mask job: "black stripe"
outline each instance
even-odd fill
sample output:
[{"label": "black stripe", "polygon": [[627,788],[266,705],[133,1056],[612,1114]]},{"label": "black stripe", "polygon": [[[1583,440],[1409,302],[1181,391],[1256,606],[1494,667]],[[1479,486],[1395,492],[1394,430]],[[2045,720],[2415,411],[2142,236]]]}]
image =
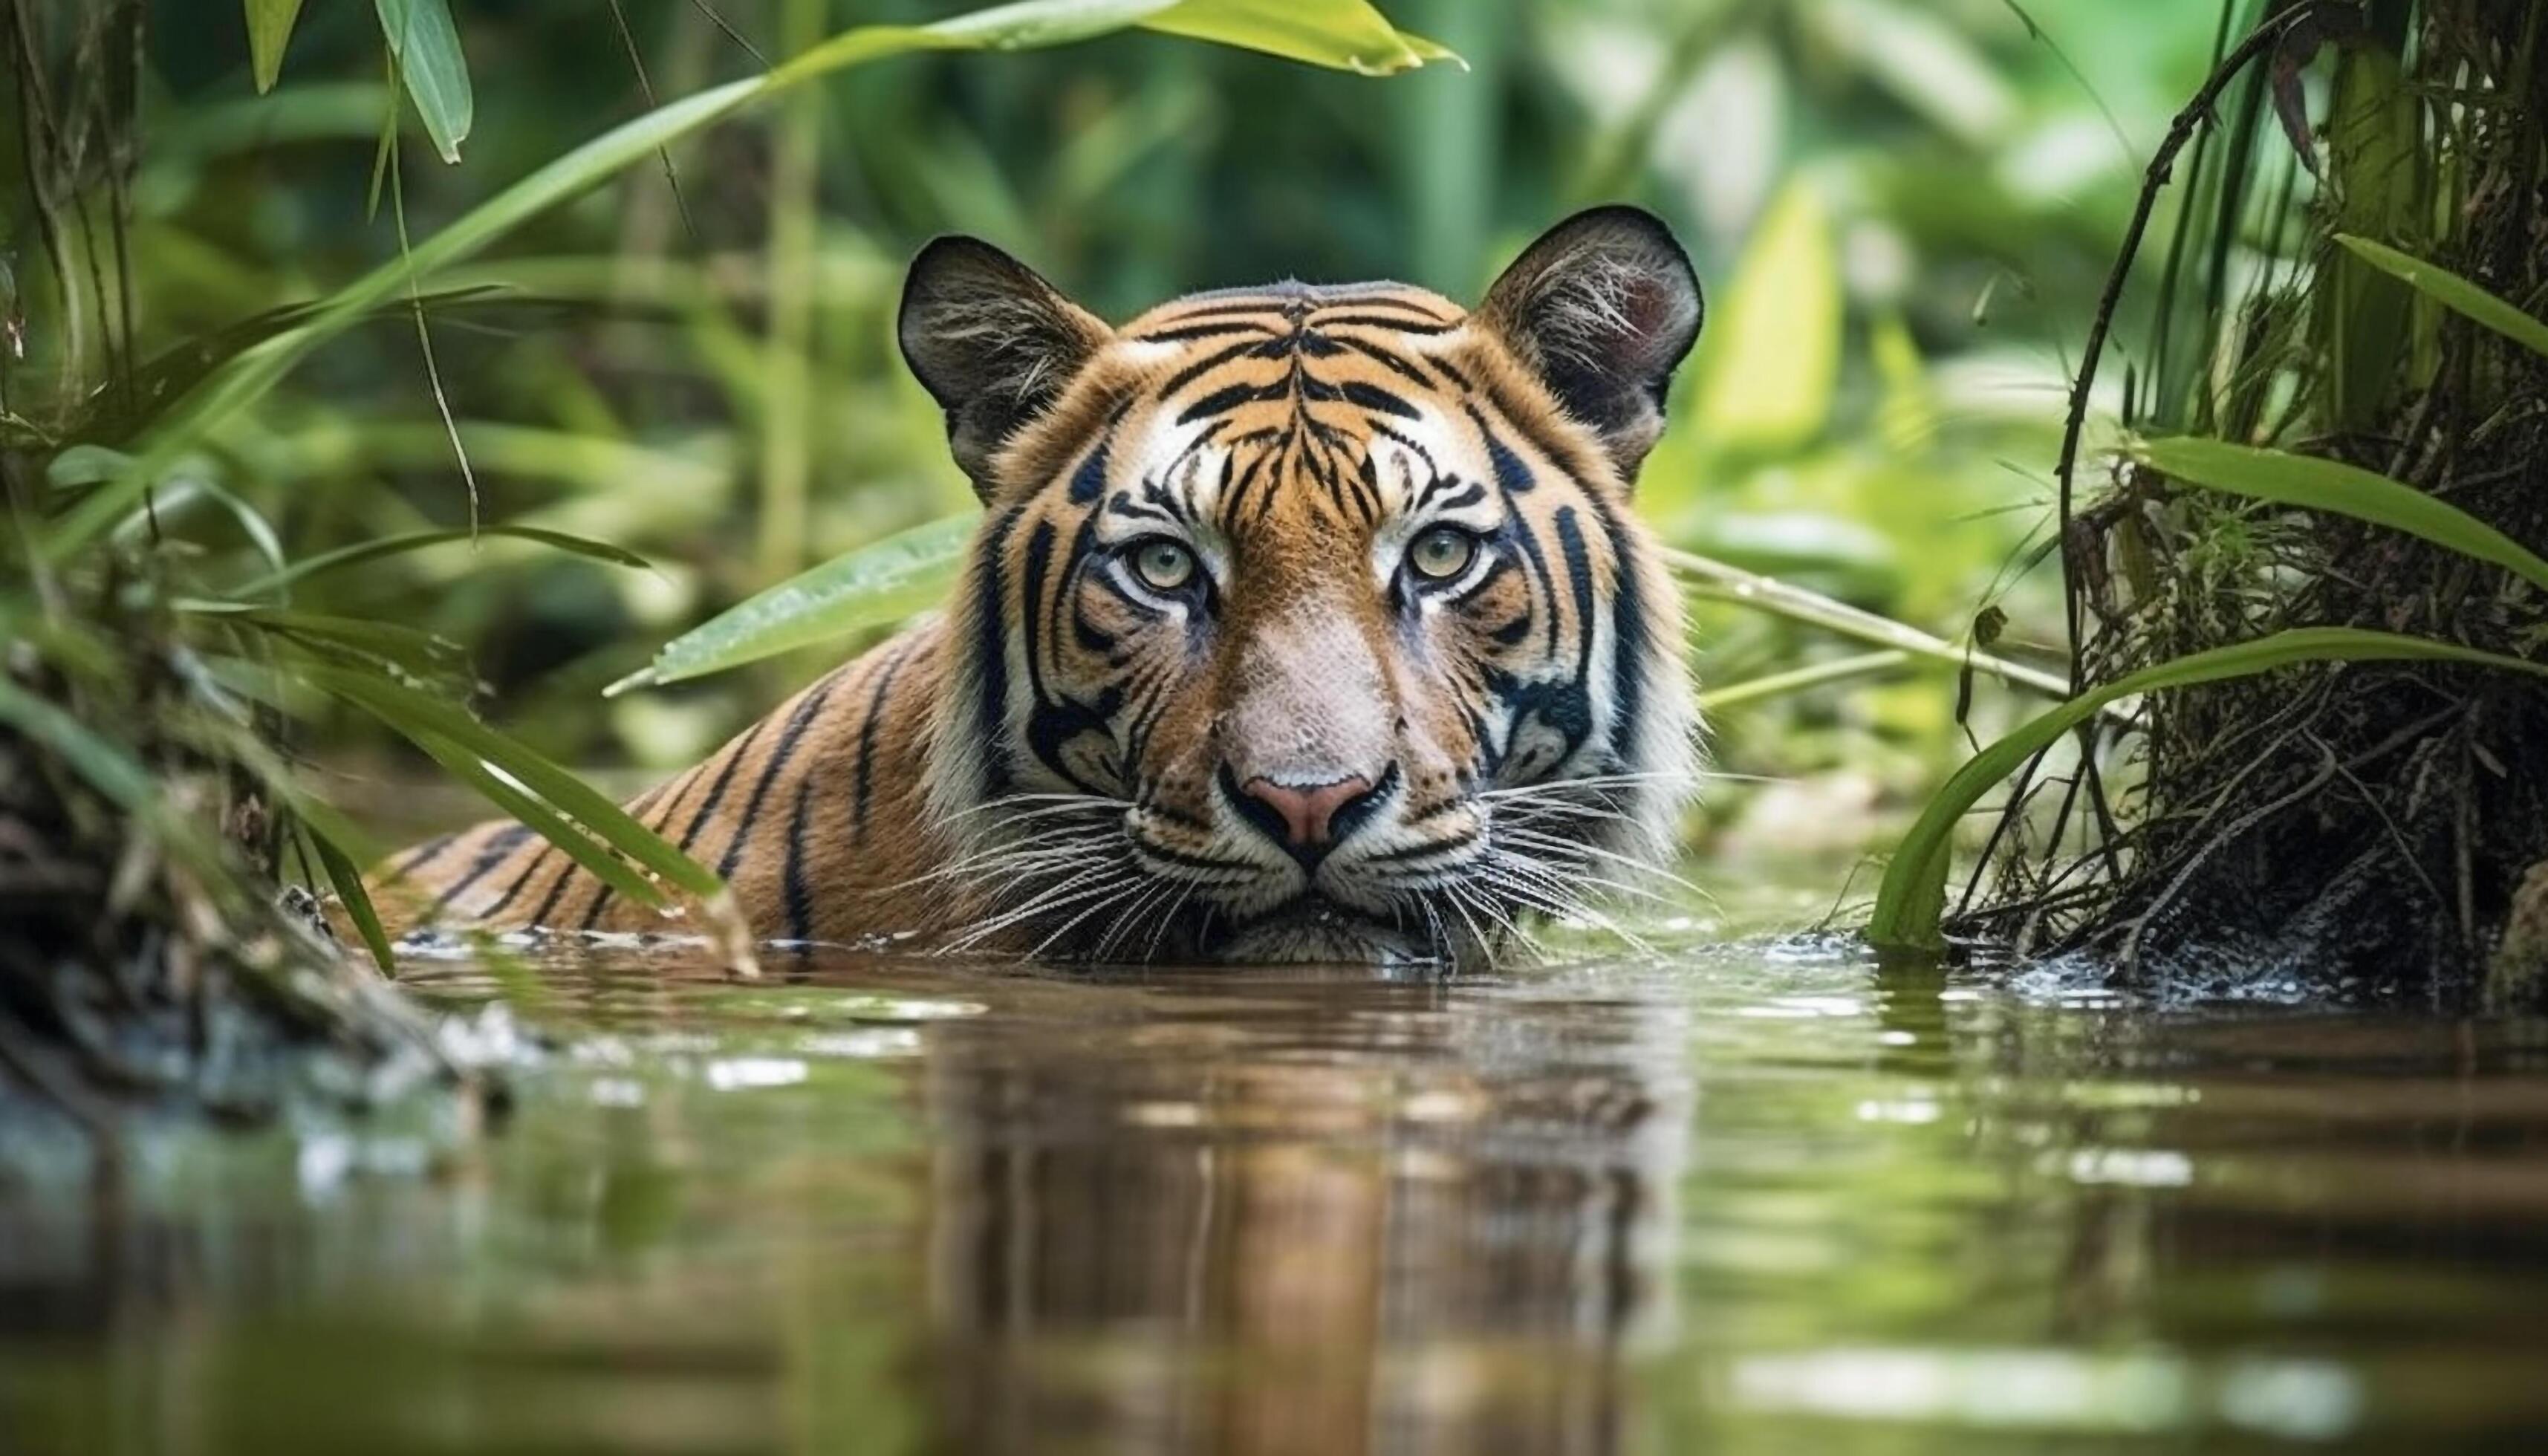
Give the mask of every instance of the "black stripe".
[{"label": "black stripe", "polygon": [[459,842],[463,836],[463,831],[453,831],[434,838],[412,849],[399,862],[389,870],[392,876],[406,875],[428,866]]},{"label": "black stripe", "polygon": [[1084,505],[1094,502],[1102,493],[1106,482],[1112,437],[1111,431],[1101,437],[1069,479],[1067,498],[1071,503]]},{"label": "black stripe", "polygon": [[1577,670],[1579,681],[1589,677],[1594,640],[1594,585],[1589,553],[1574,506],[1562,506],[1555,512],[1555,525],[1570,576],[1570,589],[1577,614],[1580,643]]},{"label": "black stripe", "polygon": [[[1353,314],[1331,314],[1321,311],[1314,317],[1312,326],[1321,330],[1342,327],[1363,327],[1381,329],[1415,335],[1437,335],[1453,331],[1459,324],[1433,321],[1429,314],[1424,316],[1425,321],[1405,320],[1381,315]],[[1412,310],[1416,306],[1409,304],[1401,306]]]},{"label": "black stripe", "polygon": [[1410,419],[1421,419],[1421,411],[1397,394],[1365,381],[1347,381],[1340,388],[1344,400],[1362,409]]},{"label": "black stripe", "polygon": [[1488,424],[1482,413],[1473,406],[1468,410],[1485,442],[1499,487],[1508,495],[1526,494],[1535,488],[1535,478],[1527,466]]},{"label": "black stripe", "polygon": [[907,638],[883,664],[869,697],[864,720],[861,726],[855,771],[853,817],[854,834],[861,842],[864,839],[871,792],[875,742],[878,725],[884,714],[887,694],[896,674],[913,649],[916,640]]},{"label": "black stripe", "polygon": [[[660,838],[678,811],[680,800],[690,782],[694,782],[700,770],[693,768],[682,775],[669,796],[661,814],[648,827]],[[579,929],[588,933],[594,930],[615,894],[615,889],[606,881],[594,876],[598,889],[592,902],[580,923]]]},{"label": "black stripe", "polygon": [[807,808],[815,774],[809,772],[801,777],[795,794],[788,828],[787,849],[782,877],[783,895],[790,940],[801,942],[810,940],[811,896],[803,876],[803,847],[807,821]]},{"label": "black stripe", "polygon": [[1261,346],[1262,338],[1259,334],[1241,342],[1212,352],[1180,369],[1153,392],[1154,398],[1161,400],[1172,398],[1204,375],[1252,353]]},{"label": "black stripe", "polygon": [[1264,325],[1245,322],[1220,322],[1174,326],[1154,332],[1129,336],[1131,341],[1143,343],[1178,342],[1248,332],[1261,334],[1272,330]]},{"label": "black stripe", "polygon": [[757,779],[740,823],[721,858],[717,875],[730,880],[757,826],[759,814],[768,792],[791,757],[802,736],[841,680],[843,674],[837,670],[809,691],[788,718],[769,763]]},{"label": "black stripe", "polygon": [[557,849],[554,843],[543,842],[539,851],[495,903],[477,916],[480,920],[494,921],[504,912]]},{"label": "black stripe", "polygon": [[1434,387],[1432,381],[1396,352],[1353,336],[1339,336],[1336,341],[1362,354],[1408,380],[1420,389],[1430,390]]},{"label": "black stripe", "polygon": [[1281,398],[1288,391],[1287,381],[1279,380],[1269,384],[1241,384],[1226,387],[1203,397],[1181,411],[1176,421],[1179,425],[1188,424],[1211,415],[1226,412],[1247,404]]},{"label": "black stripe", "polygon": [[981,797],[993,797],[1008,786],[1006,734],[1008,682],[1003,581],[1005,544],[1027,507],[1022,503],[1003,515],[982,537],[975,558],[974,648],[979,688],[974,710],[976,739],[982,750]]},{"label": "black stripe", "polygon": [[767,715],[753,725],[744,738],[727,755],[707,793],[692,816],[679,843],[679,847],[685,855],[690,850],[725,794],[740,765],[748,758],[752,748],[769,726],[773,715]]},{"label": "black stripe", "polygon": [[441,892],[432,903],[431,910],[437,913],[499,865],[531,835],[532,830],[516,822],[494,831],[467,872]]},{"label": "black stripe", "polygon": [[1614,706],[1611,720],[1610,747],[1614,761],[1624,768],[1643,768],[1628,762],[1626,737],[1636,732],[1641,718],[1647,661],[1652,639],[1636,564],[1630,557],[1628,532],[1609,503],[1596,495],[1592,498],[1599,520],[1608,539],[1614,562]]},{"label": "black stripe", "polygon": [[576,864],[571,861],[561,865],[555,884],[524,923],[529,927],[536,929],[546,928],[555,909],[576,879]]}]

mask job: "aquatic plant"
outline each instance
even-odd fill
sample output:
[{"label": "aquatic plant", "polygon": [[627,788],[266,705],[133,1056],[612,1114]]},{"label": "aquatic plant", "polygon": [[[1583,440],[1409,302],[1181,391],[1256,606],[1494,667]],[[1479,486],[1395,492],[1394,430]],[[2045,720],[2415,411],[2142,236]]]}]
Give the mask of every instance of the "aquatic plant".
[{"label": "aquatic plant", "polygon": [[[2275,4],[2222,62],[2152,163],[2139,220],[2195,140],[2184,183],[2194,200],[2170,244],[2146,366],[2130,391],[2140,440],[2116,453],[2109,485],[2073,500],[2072,476],[2095,353],[2085,360],[2064,454],[2060,536],[2080,697],[1984,754],[1931,807],[1888,875],[1873,934],[1904,951],[1939,947],[1945,934],[2005,940],[2023,951],[2110,954],[2129,982],[2226,987],[2242,966],[2327,988],[2527,1000],[2548,986],[2505,929],[2533,920],[2548,847],[2548,691],[2535,681],[2548,667],[2547,329],[2534,311],[2548,284],[2541,247],[2548,25],[2539,9],[2436,0]],[[1995,889],[1946,913],[1944,831],[1993,781],[2016,781],[1991,840]],[[2313,131],[2301,71],[2323,51],[2332,70],[2328,116]],[[2137,221],[2097,323],[2102,342],[2143,233]],[[2120,724],[2076,708],[2146,694]]]}]

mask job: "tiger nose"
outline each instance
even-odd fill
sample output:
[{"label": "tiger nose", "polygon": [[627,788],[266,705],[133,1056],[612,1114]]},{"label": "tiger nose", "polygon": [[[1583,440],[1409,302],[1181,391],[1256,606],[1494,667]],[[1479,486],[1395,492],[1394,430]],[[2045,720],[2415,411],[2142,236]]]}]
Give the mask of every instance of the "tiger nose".
[{"label": "tiger nose", "polygon": [[1359,823],[1374,796],[1374,780],[1360,774],[1308,785],[1282,784],[1260,774],[1240,784],[1236,804],[1243,814],[1305,863],[1313,864]]}]

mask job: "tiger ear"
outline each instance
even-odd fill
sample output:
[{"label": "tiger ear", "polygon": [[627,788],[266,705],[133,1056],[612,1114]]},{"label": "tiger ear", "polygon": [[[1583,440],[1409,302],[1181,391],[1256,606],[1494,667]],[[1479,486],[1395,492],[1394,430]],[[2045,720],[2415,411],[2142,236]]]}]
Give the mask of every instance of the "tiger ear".
[{"label": "tiger ear", "polygon": [[1704,312],[1700,287],[1684,251],[1659,218],[1635,207],[1609,206],[1589,210],[1561,222],[1532,243],[1492,287],[1476,315],[1550,391],[1570,414],[1595,429],[1624,479],[1631,483],[1663,428],[1665,401],[1672,375],[1698,336]]},{"label": "tiger ear", "polygon": [[898,315],[898,342],[909,368],[945,411],[952,454],[986,501],[996,489],[990,464],[999,447],[1022,425],[1046,409],[1111,334],[1110,328],[1012,256],[975,237],[953,235],[934,239],[915,256],[908,273]]}]

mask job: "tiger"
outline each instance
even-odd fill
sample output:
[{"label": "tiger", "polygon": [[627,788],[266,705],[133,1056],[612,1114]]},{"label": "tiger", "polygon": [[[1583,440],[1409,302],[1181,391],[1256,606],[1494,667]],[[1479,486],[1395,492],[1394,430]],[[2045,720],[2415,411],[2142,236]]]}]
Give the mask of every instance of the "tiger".
[{"label": "tiger", "polygon": [[[1642,209],[1608,205],[1570,217],[1527,245],[1472,311],[1404,283],[1280,284],[1189,294],[1112,328],[1010,254],[972,236],[932,240],[909,265],[896,323],[903,360],[944,414],[950,452],[983,505],[947,605],[819,679],[703,762],[632,801],[630,813],[724,879],[754,938],[772,946],[911,945],[1059,962],[1482,964],[1669,859],[1699,774],[1700,741],[1680,594],[1631,496],[1705,310],[1691,261],[1664,223]],[[425,843],[390,860],[380,876],[409,907],[406,932],[660,933],[675,928],[519,824],[497,821]]]}]

